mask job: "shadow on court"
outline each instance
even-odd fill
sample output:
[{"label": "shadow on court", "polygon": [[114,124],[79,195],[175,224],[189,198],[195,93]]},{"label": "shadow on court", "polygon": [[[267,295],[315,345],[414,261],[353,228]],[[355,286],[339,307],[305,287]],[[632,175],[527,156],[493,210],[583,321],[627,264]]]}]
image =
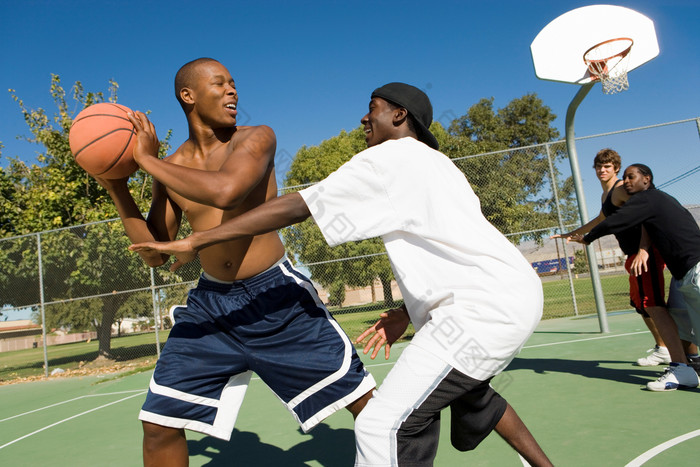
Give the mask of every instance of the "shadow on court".
[{"label": "shadow on court", "polygon": [[309,433],[305,435],[308,439],[285,450],[273,445],[262,442],[256,433],[241,431],[235,428],[229,442],[210,437],[205,437],[199,440],[188,440],[188,447],[190,456],[202,456],[211,460],[200,465],[213,466],[246,466],[273,465],[295,467],[307,466],[309,461],[315,461],[324,466],[352,466],[354,462],[355,452],[354,432],[350,429],[334,429],[325,424],[321,423]]},{"label": "shadow on court", "polygon": [[[646,367],[609,368],[603,365],[612,364],[629,364],[628,361],[592,360],[575,360],[544,358],[529,359],[525,358],[515,358],[506,370],[530,370],[540,374],[545,374],[553,372],[574,374],[586,377],[644,386],[653,379],[655,373]],[[659,376],[664,369],[660,365],[658,369]]]}]

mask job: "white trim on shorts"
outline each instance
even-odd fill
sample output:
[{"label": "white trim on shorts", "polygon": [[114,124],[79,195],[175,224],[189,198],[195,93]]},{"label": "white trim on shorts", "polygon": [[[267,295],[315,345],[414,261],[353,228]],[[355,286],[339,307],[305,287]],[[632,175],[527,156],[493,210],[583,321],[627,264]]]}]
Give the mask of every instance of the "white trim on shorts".
[{"label": "white trim on shorts", "polygon": [[[280,264],[280,270],[287,276],[293,278],[295,282],[307,290],[319,308],[323,310],[327,319],[344,342],[343,364],[336,371],[302,392],[287,403],[285,405],[299,423],[302,429],[306,433],[331,414],[345,407],[376,387],[376,383],[373,377],[365,370],[366,374],[359,386],[351,393],[322,409],[304,423],[300,422],[292,409],[309,397],[344,377],[351,365],[353,348],[349,339],[337,322],[333,319],[327,309],[321,301],[317,293],[309,281],[301,279],[286,268],[284,264]],[[292,266],[293,270],[303,275],[302,273]]]},{"label": "white trim on shorts", "polygon": [[219,400],[193,395],[157,384],[152,376],[149,389],[154,393],[190,403],[214,407],[218,409],[213,425],[199,421],[161,415],[142,409],[138,415],[140,420],[163,426],[180,429],[187,429],[210,435],[223,440],[229,441],[252,374],[250,370],[231,377],[223,389]]}]

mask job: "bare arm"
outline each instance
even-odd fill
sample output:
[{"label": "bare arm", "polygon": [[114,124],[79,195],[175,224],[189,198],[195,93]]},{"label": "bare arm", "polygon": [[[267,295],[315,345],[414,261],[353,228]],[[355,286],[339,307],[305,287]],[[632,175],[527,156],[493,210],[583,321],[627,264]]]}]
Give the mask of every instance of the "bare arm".
[{"label": "bare arm", "polygon": [[[575,241],[579,243],[583,243],[583,236],[604,220],[606,217],[601,210],[598,216],[584,225],[570,232],[552,236],[549,238],[567,238],[567,243],[570,241]],[[618,180],[612,192],[612,204],[620,208],[628,200],[630,196],[626,191],[623,186]],[[604,193],[602,201],[604,201],[605,195]]]},{"label": "bare arm", "polygon": [[[174,239],[180,224],[181,216],[181,211],[169,201],[163,187],[154,182],[153,191],[153,199],[147,222],[143,217],[136,203],[130,193],[127,184],[128,179],[110,180],[97,178],[98,182],[106,189],[113,201],[121,219],[127,235],[132,242],[161,241]],[[151,267],[162,265],[167,261],[168,256],[151,251],[151,252],[140,252],[141,257]]]},{"label": "bare arm", "polygon": [[137,131],[137,144],[134,150],[134,157],[139,166],[170,189],[187,199],[202,204],[222,209],[230,210],[238,206],[259,183],[265,175],[273,162],[276,149],[276,140],[273,130],[266,126],[252,127],[242,131],[246,134],[235,134],[225,149],[224,162],[214,170],[197,169],[169,163],[158,158],[158,142],[153,125],[142,112],[136,112],[128,116]]},{"label": "bare arm", "polygon": [[139,243],[129,246],[130,250],[142,253],[175,255],[178,261],[172,265],[171,270],[175,270],[184,264],[191,261],[196,257],[196,253],[202,249],[215,244],[249,236],[264,234],[302,221],[308,218],[311,214],[300,193],[291,193],[281,197],[273,199],[253,209],[227,221],[216,227],[205,231],[197,232],[184,239],[172,242],[147,242]]},{"label": "bare arm", "polygon": [[565,238],[567,242],[574,241],[581,243],[583,235],[584,235],[601,222],[605,219],[605,215],[601,211],[598,216],[582,226],[576,229],[569,232],[560,234],[553,235],[549,238]]}]

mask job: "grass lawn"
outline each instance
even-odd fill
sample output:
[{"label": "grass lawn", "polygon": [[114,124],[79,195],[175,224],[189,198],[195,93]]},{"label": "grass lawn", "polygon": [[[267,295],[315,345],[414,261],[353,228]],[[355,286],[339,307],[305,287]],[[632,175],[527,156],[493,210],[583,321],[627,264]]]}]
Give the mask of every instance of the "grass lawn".
[{"label": "grass lawn", "polygon": [[[0,381],[5,381],[13,379],[40,375],[44,375],[43,364],[44,366],[43,347],[0,353]],[[135,364],[152,364],[157,354],[155,343],[155,333],[145,333],[111,338],[111,348],[117,363],[129,362]],[[66,370],[75,370],[95,361],[98,356],[98,343],[96,339],[89,342],[82,342],[49,346],[47,350],[49,369],[58,368]],[[160,342],[165,342],[170,331],[159,331]]]},{"label": "grass lawn", "polygon": [[[543,315],[544,319],[569,316],[573,315],[573,304],[571,294],[571,286],[567,278],[560,280],[556,280],[542,283],[545,299]],[[630,309],[628,275],[616,275],[614,276],[601,276],[600,279],[607,311],[625,310]],[[597,312],[591,279],[587,276],[573,280],[575,297],[579,314],[591,314]]]},{"label": "grass lawn", "polygon": [[[568,279],[565,275],[561,280],[548,281],[543,283],[544,299],[545,297],[543,319],[572,316],[574,311],[571,295],[571,287]],[[605,303],[606,311],[610,312],[631,309],[629,294],[629,279],[627,274],[618,274],[614,275],[601,275],[600,279]],[[573,282],[578,312],[581,315],[597,313],[591,279],[587,276],[574,279]],[[669,285],[671,278],[670,273],[665,270],[665,283]]]}]

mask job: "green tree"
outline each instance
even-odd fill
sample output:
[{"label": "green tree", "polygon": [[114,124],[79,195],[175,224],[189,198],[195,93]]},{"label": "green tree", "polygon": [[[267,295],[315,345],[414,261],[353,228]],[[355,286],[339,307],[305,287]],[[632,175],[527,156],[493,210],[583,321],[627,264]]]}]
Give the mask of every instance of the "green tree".
[{"label": "green tree", "polygon": [[[43,108],[31,109],[11,90],[12,97],[17,102],[31,133],[25,140],[43,147],[36,164],[29,165],[16,158],[11,159],[8,167],[0,173],[0,204],[3,208],[0,231],[3,236],[21,236],[35,232],[53,230],[41,236],[41,253],[46,301],[61,302],[52,324],[80,329],[90,324],[98,333],[100,356],[111,357],[111,327],[117,317],[129,312],[122,309],[129,295],[116,292],[148,285],[149,271],[138,256],[125,251],[129,243],[119,222],[92,224],[88,226],[83,224],[117,217],[116,209],[105,191],[75,163],[69,147],[68,136],[73,116],[89,105],[106,100],[103,93],[85,92],[79,81],[72,88],[72,100],[67,99],[58,75],[52,75],[50,90],[57,112],[51,117]],[[26,306],[38,303],[38,250],[35,235],[0,242],[0,261],[4,262],[0,275],[3,305]],[[148,209],[151,197],[149,177],[139,170],[130,178],[129,187],[142,212]],[[118,84],[110,80],[108,102],[117,102]],[[84,304],[70,299],[95,295],[100,300]],[[169,150],[170,131],[161,145],[161,156]],[[170,274],[160,270],[160,274]]]},{"label": "green tree", "polygon": [[[534,94],[528,94],[522,97],[514,99],[503,108],[495,111],[493,107],[494,98],[482,99],[470,108],[465,115],[454,120],[448,130],[449,136],[443,145],[443,150],[465,173],[481,202],[483,213],[492,224],[505,234],[531,231],[558,225],[553,197],[549,162],[545,148],[538,145],[559,140],[559,131],[551,125],[557,116]],[[575,214],[573,202],[573,182],[569,179],[562,179],[555,163],[566,157],[565,147],[561,142],[550,146],[557,186],[565,220],[570,221]],[[525,233],[509,237],[516,243],[527,238],[540,240],[540,233]],[[485,153],[493,154],[474,158],[468,156]]]}]

